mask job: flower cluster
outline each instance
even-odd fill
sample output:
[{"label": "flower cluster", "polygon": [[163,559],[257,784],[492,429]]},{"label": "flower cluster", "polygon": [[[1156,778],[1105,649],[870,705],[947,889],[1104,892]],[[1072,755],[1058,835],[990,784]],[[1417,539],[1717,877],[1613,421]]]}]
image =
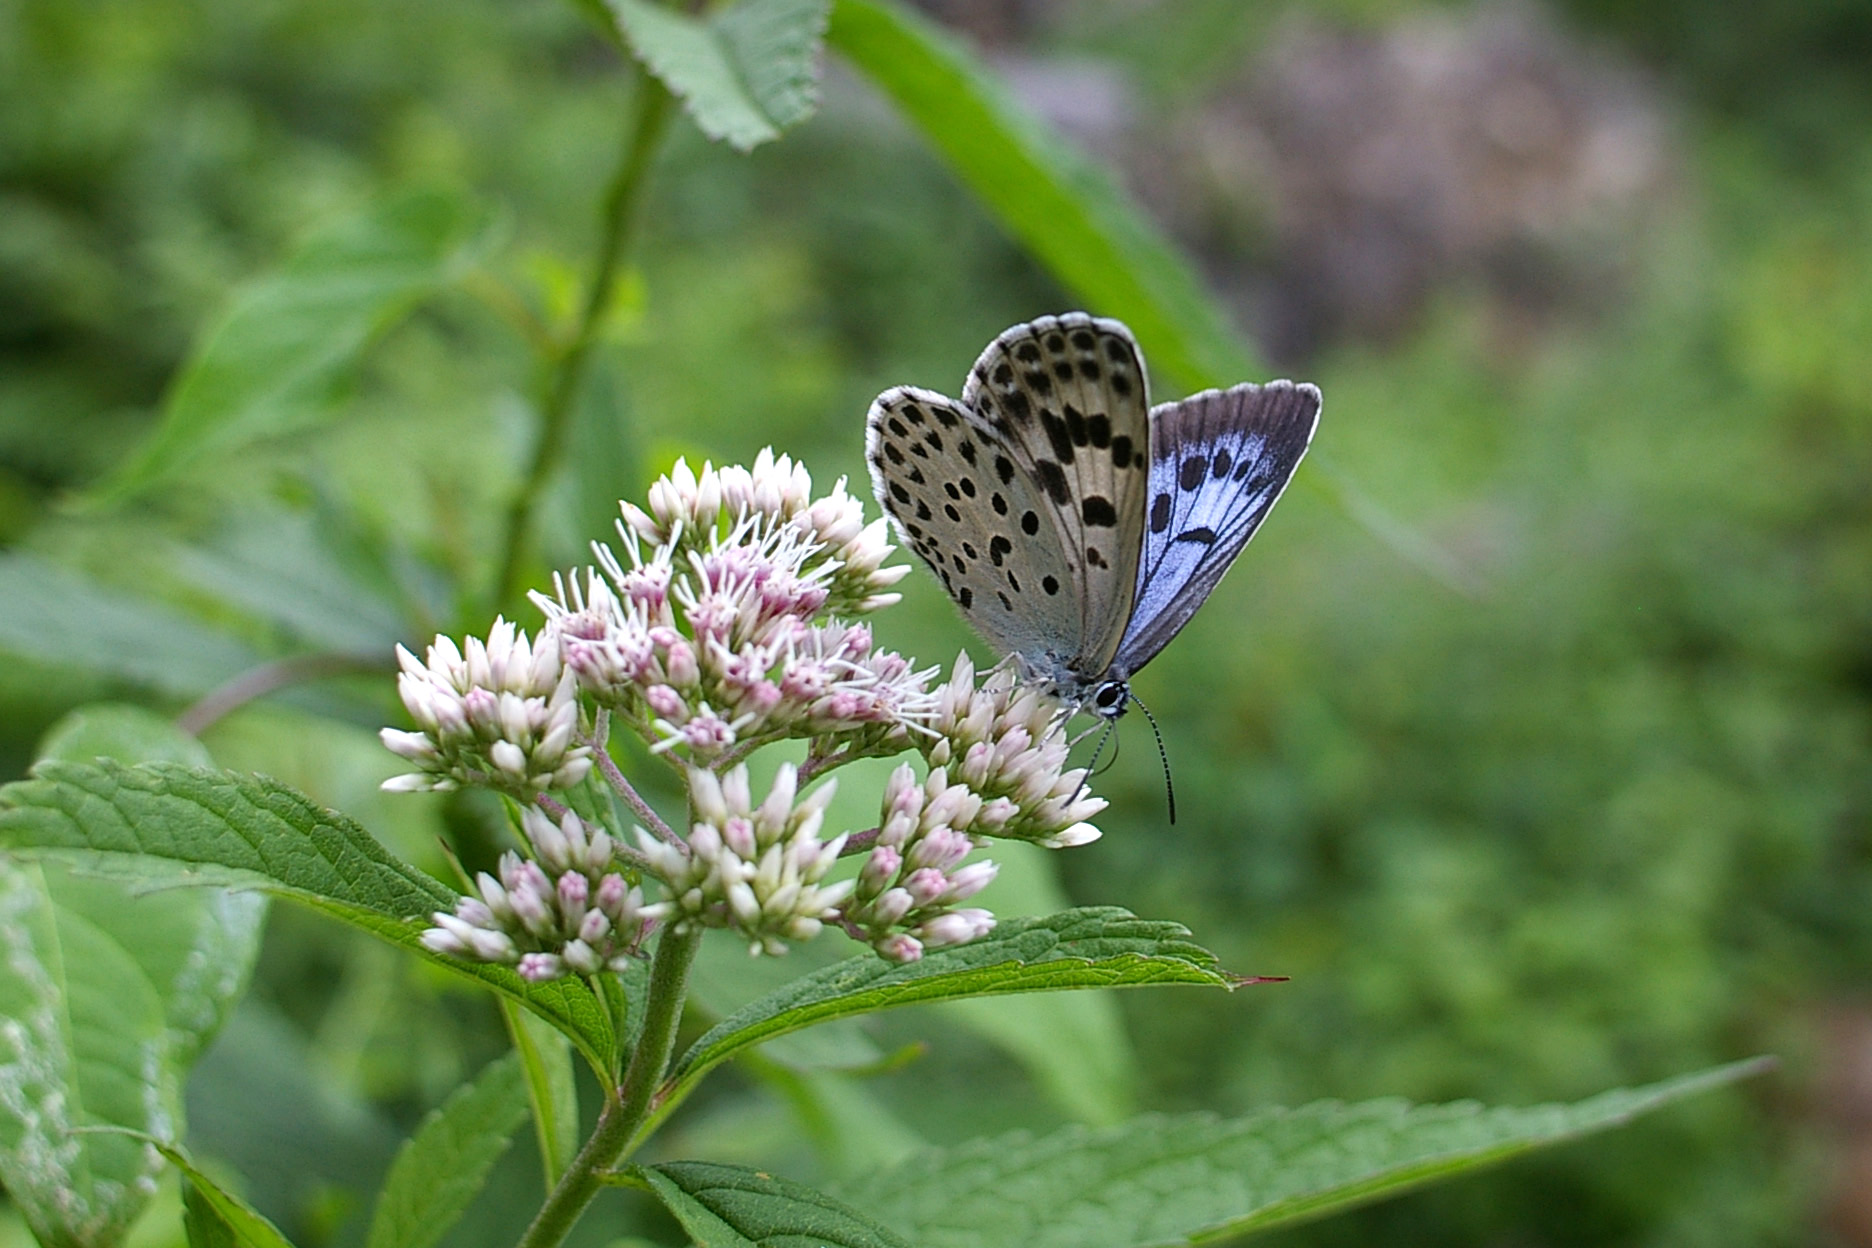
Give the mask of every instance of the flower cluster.
[{"label": "flower cluster", "polygon": [[438,636],[421,661],[399,644],[399,694],[421,732],[384,728],[380,736],[387,747],[421,769],[392,779],[383,786],[393,791],[444,790],[466,785],[490,787],[527,800],[541,790],[577,785],[591,768],[591,749],[574,741],[580,717],[575,674],[562,663],[558,640],[549,632],[530,644],[525,632],[498,618],[485,642],[470,636],[460,649],[449,637]]},{"label": "flower cluster", "polygon": [[[954,909],[955,904],[980,892],[995,878],[998,868],[988,860],[963,867],[963,860],[977,844],[967,831],[984,815],[984,801],[964,786],[949,783],[942,769],[934,769],[920,785],[908,764],[896,769],[886,789],[876,842],[858,876],[853,895],[842,908],[840,918],[847,931],[871,944],[883,957],[900,962],[917,961],[925,949],[966,942],[986,933],[995,925],[992,913],[980,908]],[[988,812],[990,822],[998,812]]]},{"label": "flower cluster", "polygon": [[[486,640],[437,638],[422,661],[401,648],[399,689],[417,730],[383,730],[384,743],[419,769],[385,784],[394,790],[492,787],[521,803],[522,852],[509,852],[452,911],[435,913],[422,941],[438,954],[512,965],[529,980],[615,971],[637,952],[654,926],[728,929],[757,953],[778,954],[832,923],[896,962],[979,937],[995,924],[988,910],[963,905],[995,879],[995,863],[966,859],[996,837],[1061,848],[1097,839],[1091,820],[1106,804],[1085,790],[1085,771],[1067,768],[1066,707],[1000,668],[981,681],[965,655],[940,687],[902,656],[879,648],[858,616],[890,604],[905,567],[889,567],[884,522],[868,523],[842,482],[816,500],[804,468],[764,451],[752,468],[677,467],[650,489],[647,510],[623,504],[619,553],[595,543],[596,566],[532,597],[548,618],[535,640],[499,619]],[[801,775],[912,750],[923,754],[924,776],[903,765],[889,779],[875,830],[822,837],[832,781],[801,794]],[[690,816],[668,828],[605,754],[612,725],[634,732],[684,776]],[[638,850],[623,848],[624,826],[590,824],[546,792],[585,784],[596,766],[604,781],[654,832],[637,829]],[[785,765],[757,805],[743,760],[756,747],[786,738],[811,740],[804,766]],[[865,855],[841,880],[832,873],[845,852]],[[602,796],[579,809],[612,809]]]},{"label": "flower cluster", "polygon": [[950,778],[984,799],[980,831],[1004,838],[1030,841],[1051,849],[1084,845],[1100,837],[1099,829],[1087,822],[1109,804],[1088,792],[1085,769],[1066,770],[1069,750],[1063,704],[1036,689],[1022,686],[1008,666],[995,671],[977,688],[973,663],[965,653],[955,663],[950,681],[936,692],[937,710],[927,725],[932,735],[919,739],[931,769],[945,768]]},{"label": "flower cluster", "polygon": [[806,470],[764,452],[753,469],[705,467],[699,478],[682,463],[652,488],[650,513],[624,504],[623,556],[596,544],[599,568],[559,585],[557,597],[535,596],[584,691],[663,752],[675,750],[694,760],[712,760],[739,746],[867,729],[880,739],[907,743],[907,728],[932,710],[925,680],[902,656],[874,648],[869,628],[840,622],[837,614],[870,611],[898,600],[884,591],[909,569],[882,566],[890,551],[881,522],[864,525],[860,506],[839,483],[831,496],[813,502]]},{"label": "flower cluster", "polygon": [[501,857],[498,879],[484,872],[477,877],[478,896],[461,897],[453,913],[436,912],[421,942],[432,951],[483,961],[516,964],[521,977],[535,981],[621,968],[642,942],[649,924],[667,912],[667,905],[645,906],[641,890],[614,869],[615,846],[605,831],[588,832],[582,819],[570,810],[557,823],[536,808],[523,811],[522,826],[536,857],[527,860],[510,851]]},{"label": "flower cluster", "polygon": [[738,766],[720,777],[698,768],[690,772],[690,805],[695,820],[685,845],[671,845],[640,833],[641,850],[670,892],[669,909],[673,924],[729,928],[748,940],[751,952],[784,953],[787,941],[811,940],[854,888],[851,881],[824,883],[847,838],[819,839],[825,808],[836,787],[828,781],[797,802],[797,772],[792,764],[782,764],[765,800],[753,806],[746,766]]}]

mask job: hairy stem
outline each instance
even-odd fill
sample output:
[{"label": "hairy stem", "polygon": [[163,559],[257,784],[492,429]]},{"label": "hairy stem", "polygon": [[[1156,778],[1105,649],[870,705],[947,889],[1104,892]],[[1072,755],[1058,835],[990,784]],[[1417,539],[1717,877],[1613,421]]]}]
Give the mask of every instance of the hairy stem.
[{"label": "hairy stem", "polygon": [[610,755],[603,738],[595,735],[590,743],[593,748],[593,757],[601,773],[614,791],[644,823],[647,830],[669,845],[681,843],[681,839],[637,791],[618,767]]},{"label": "hairy stem", "polygon": [[688,975],[701,939],[700,931],[679,932],[666,929],[658,943],[651,970],[642,1034],[618,1090],[609,1097],[591,1134],[518,1243],[517,1248],[557,1248],[601,1188],[603,1174],[615,1167],[646,1117],[655,1092],[667,1068],[680,1022]]},{"label": "hairy stem", "polygon": [[671,113],[672,97],[659,81],[647,74],[642,77],[637,113],[623,157],[603,200],[601,238],[579,323],[553,365],[541,413],[541,425],[531,464],[506,518],[503,554],[496,583],[497,601],[503,605],[519,598],[527,547],[541,495],[562,460],[576,398],[606,311],[612,299],[620,266],[628,249],[651,163]]}]

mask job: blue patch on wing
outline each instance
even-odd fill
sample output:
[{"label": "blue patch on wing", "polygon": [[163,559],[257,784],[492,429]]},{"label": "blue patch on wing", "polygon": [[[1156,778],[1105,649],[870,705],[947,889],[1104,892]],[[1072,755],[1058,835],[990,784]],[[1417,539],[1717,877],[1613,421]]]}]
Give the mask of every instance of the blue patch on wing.
[{"label": "blue patch on wing", "polygon": [[1146,528],[1132,613],[1114,660],[1114,670],[1129,676],[1145,665],[1174,637],[1205,600],[1278,499],[1308,448],[1320,411],[1320,394],[1312,385],[1277,382],[1201,393],[1179,403],[1162,405],[1151,412],[1151,462]]}]

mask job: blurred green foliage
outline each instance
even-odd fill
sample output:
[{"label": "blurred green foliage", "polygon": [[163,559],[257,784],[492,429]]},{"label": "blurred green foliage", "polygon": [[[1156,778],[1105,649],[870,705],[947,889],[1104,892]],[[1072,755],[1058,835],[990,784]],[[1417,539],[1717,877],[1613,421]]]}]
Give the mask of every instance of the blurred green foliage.
[{"label": "blurred green foliage", "polygon": [[[1574,17],[1652,63],[1674,89],[1692,189],[1644,241],[1641,273],[1598,321],[1506,344],[1480,301],[1448,291],[1402,344],[1337,347],[1310,370],[1328,399],[1319,444],[1351,478],[1471,569],[1473,597],[1425,578],[1311,489],[1298,488],[1214,601],[1137,684],[1166,728],[1181,817],[1165,827],[1158,763],[1140,724],[1126,724],[1103,842],[1061,857],[1068,896],[1183,920],[1234,969],[1294,977],[1226,999],[1159,991],[1122,1000],[1141,1106],[1232,1111],[1335,1095],[1526,1102],[1579,1095],[1766,1050],[1789,1063],[1777,1085],[1690,1106],[1619,1136],[1300,1232],[1284,1243],[1819,1243],[1827,1107],[1817,1099],[1821,1019],[1872,987],[1872,181],[1872,7],[1859,0],[1780,6],[1571,2]],[[571,315],[632,93],[632,75],[574,7],[551,0],[316,0],[10,0],[0,7],[0,541],[210,621],[270,656],[336,643],[332,619],[285,624],[251,600],[261,559],[327,588],[352,641],[479,627],[503,501],[523,467],[537,385],[525,335]],[[546,517],[550,561],[572,561],[609,507],[680,453],[737,462],[772,443],[826,478],[860,471],[860,416],[879,388],[904,381],[950,390],[991,335],[1066,299],[879,99],[838,73],[814,122],[745,158],[678,126],[652,186],[638,262],[621,289],[575,429],[576,460]],[[244,1176],[251,1197],[305,1245],[354,1243],[397,1136],[505,1044],[490,1003],[301,912],[278,906],[250,996],[190,1087],[194,1149]],[[487,198],[508,231],[477,286],[423,310],[348,374],[344,420],[258,448],[125,512],[69,512],[58,503],[126,460],[198,329],[310,229],[384,192],[440,187]],[[878,1020],[878,1051],[935,1037],[909,1074],[799,1078],[754,1068],[699,1099],[668,1146],[811,1169],[1084,1112],[959,1019],[917,1013]],[[381,799],[369,786],[395,769],[368,733],[394,716],[386,679],[242,712],[206,736],[219,763],[272,772],[358,817],[412,859],[440,869],[437,831],[474,825],[476,811]],[[20,773],[42,728],[71,706],[114,692],[179,710],[175,689],[24,658],[0,668],[0,767]],[[1146,85],[1171,81],[1170,58],[1251,48],[1270,20],[1198,3],[1154,9],[1148,37],[1086,37]],[[539,1163],[521,1145],[449,1245],[510,1241],[534,1203]],[[972,643],[935,586],[916,575],[886,640],[935,662]],[[591,1243],[670,1228],[617,1195],[580,1232]],[[1408,6],[1339,4],[1338,11],[1381,22]]]}]

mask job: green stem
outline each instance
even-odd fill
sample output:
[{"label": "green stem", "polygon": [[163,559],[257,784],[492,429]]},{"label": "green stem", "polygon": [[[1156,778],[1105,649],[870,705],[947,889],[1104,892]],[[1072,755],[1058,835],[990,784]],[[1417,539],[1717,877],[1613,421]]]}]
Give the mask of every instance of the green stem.
[{"label": "green stem", "polygon": [[499,604],[510,604],[519,597],[527,546],[541,497],[564,455],[574,404],[618,277],[618,270],[628,249],[650,166],[671,113],[672,96],[660,82],[646,73],[626,151],[604,198],[601,239],[581,316],[573,336],[558,355],[547,386],[539,434],[528,471],[508,510],[502,559],[496,583]]},{"label": "green stem", "polygon": [[687,976],[700,943],[701,931],[680,933],[667,929],[658,943],[651,970],[642,1034],[617,1093],[608,1097],[595,1128],[534,1219],[516,1248],[557,1248],[602,1186],[602,1174],[614,1168],[648,1112],[653,1096],[666,1071],[673,1049],[686,991]]}]

